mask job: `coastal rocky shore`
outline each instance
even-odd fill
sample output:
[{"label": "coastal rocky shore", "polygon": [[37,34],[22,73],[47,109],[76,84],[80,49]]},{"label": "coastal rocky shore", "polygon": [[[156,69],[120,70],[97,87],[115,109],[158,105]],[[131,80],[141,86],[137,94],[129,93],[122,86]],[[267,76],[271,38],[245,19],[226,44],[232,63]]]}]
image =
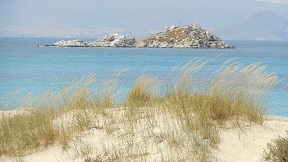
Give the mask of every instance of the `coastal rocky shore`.
[{"label": "coastal rocky shore", "polygon": [[62,40],[52,44],[51,46],[62,47],[124,47],[147,48],[218,48],[222,49],[229,48],[235,48],[234,46],[230,46],[225,43],[219,38],[210,32],[202,28],[197,24],[190,24],[185,27],[177,26],[170,26],[165,28],[165,30],[154,35],[146,37],[140,40],[136,40],[135,37],[132,37],[115,34],[108,35],[101,38],[95,41],[91,42],[87,42],[80,40]]}]

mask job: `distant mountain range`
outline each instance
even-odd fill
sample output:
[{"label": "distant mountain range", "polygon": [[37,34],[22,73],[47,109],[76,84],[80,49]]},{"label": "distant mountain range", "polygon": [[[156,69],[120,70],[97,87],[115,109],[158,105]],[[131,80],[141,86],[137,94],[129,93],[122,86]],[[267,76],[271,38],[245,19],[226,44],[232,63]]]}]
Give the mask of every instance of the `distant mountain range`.
[{"label": "distant mountain range", "polygon": [[[107,1],[95,0],[83,0],[83,4],[78,1],[60,0],[39,1],[35,0],[26,0],[24,1],[1,1],[0,10],[0,36],[13,36],[54,37],[87,38],[88,37],[98,38],[112,33],[116,33],[124,35],[134,36],[138,39],[151,35],[163,29],[163,26],[169,26],[173,25],[180,26],[185,26],[189,24],[196,23],[202,27],[211,31],[221,38],[230,39],[287,39],[286,33],[283,34],[283,26],[287,26],[287,20],[283,19],[288,17],[288,4],[287,0],[220,0],[213,1],[209,0],[144,0],[111,0]],[[252,22],[240,22],[261,11],[272,11],[276,13],[264,12],[250,20]]]},{"label": "distant mountain range", "polygon": [[288,40],[288,20],[282,17],[271,11],[262,11],[264,12],[260,12],[244,21],[213,31],[214,33],[222,39],[227,40]]}]

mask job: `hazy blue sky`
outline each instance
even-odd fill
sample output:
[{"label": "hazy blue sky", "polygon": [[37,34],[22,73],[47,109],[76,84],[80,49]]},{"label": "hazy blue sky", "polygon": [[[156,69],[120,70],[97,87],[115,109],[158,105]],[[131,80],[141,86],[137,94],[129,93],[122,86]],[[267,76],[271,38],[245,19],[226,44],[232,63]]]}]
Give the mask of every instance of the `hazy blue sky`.
[{"label": "hazy blue sky", "polygon": [[166,26],[171,25],[185,25],[196,22],[202,26],[213,30],[227,26],[244,20],[261,11],[273,11],[286,19],[288,16],[288,0],[212,0],[203,0],[199,1],[193,0],[47,0],[0,0],[0,36],[11,35],[28,35],[51,36],[89,36],[93,37],[98,34],[115,33],[129,33],[139,35],[147,33],[151,33],[161,30]]}]

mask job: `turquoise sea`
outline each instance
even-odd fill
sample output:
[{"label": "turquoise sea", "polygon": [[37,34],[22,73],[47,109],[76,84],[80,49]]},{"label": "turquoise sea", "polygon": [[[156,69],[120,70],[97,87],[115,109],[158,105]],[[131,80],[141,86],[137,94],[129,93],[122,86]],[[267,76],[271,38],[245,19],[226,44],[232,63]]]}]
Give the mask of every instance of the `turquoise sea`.
[{"label": "turquoise sea", "polygon": [[[181,63],[186,63],[195,58],[211,59],[222,54],[212,65],[216,67],[219,66],[224,62],[235,57],[235,61],[246,65],[256,62],[260,62],[267,66],[266,72],[275,73],[281,81],[272,92],[271,104],[268,111],[272,114],[284,116],[288,116],[288,41],[225,41],[230,45],[235,45],[237,49],[159,49],[145,48],[141,49],[137,48],[67,48],[45,47],[38,47],[37,45],[51,44],[54,42],[61,40],[61,38],[22,38],[0,38],[0,97],[9,94],[18,90],[22,90],[20,96],[29,92],[40,93],[48,89],[51,85],[55,83],[55,87],[62,87],[68,78],[78,78],[93,71],[96,73],[96,77],[100,82],[108,78],[110,74],[117,70],[127,68],[129,69],[119,78],[120,85],[124,90],[129,88],[135,79],[146,69],[145,74],[149,76],[156,76],[160,79],[166,78],[171,71],[173,67]],[[17,108],[17,97],[12,100]],[[82,39],[87,41],[91,41],[94,39]]]}]

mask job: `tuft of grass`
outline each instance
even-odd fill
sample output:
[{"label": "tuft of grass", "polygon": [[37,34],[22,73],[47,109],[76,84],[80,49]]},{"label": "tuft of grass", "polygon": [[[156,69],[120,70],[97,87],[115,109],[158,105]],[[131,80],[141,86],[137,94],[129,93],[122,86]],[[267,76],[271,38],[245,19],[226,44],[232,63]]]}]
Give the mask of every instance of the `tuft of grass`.
[{"label": "tuft of grass", "polygon": [[201,112],[201,110],[205,110],[205,113],[214,120],[220,122],[225,121],[235,116],[238,120],[240,116],[250,121],[262,123],[264,118],[263,117],[266,108],[268,104],[267,101],[269,90],[276,84],[277,76],[263,72],[266,67],[257,63],[251,64],[245,67],[242,64],[225,62],[220,69],[219,69],[210,76],[207,75],[204,69],[204,75],[194,76],[201,71],[210,61],[201,61],[201,59],[184,66],[183,73],[179,78],[176,84],[174,92],[171,94],[175,95],[182,100],[193,100],[189,103],[195,103],[194,106],[189,106],[198,109],[197,112]]},{"label": "tuft of grass", "polygon": [[133,86],[132,86],[127,98],[129,104],[130,103],[144,103],[151,102],[155,97],[155,93],[153,93],[155,86],[152,85],[155,84],[156,80],[156,78],[148,78],[143,76],[139,76],[141,77],[137,78]]},{"label": "tuft of grass", "polygon": [[[273,140],[269,143],[268,142],[266,150],[264,150],[264,154],[263,157],[264,161],[281,162],[287,162],[288,160],[288,137],[283,137],[279,136],[279,137]],[[287,131],[286,131],[288,136],[288,134],[288,129]]]},{"label": "tuft of grass", "polygon": [[48,113],[44,110],[34,110],[29,112],[29,114],[25,115],[18,115],[11,117],[3,116],[0,123],[0,140],[1,138],[0,147],[0,155],[6,155],[4,154],[13,155],[23,155],[29,151],[37,149],[41,147],[46,147],[49,145],[54,143],[61,134],[60,132],[56,131],[53,127],[50,116],[51,117],[53,116],[53,112]]}]

